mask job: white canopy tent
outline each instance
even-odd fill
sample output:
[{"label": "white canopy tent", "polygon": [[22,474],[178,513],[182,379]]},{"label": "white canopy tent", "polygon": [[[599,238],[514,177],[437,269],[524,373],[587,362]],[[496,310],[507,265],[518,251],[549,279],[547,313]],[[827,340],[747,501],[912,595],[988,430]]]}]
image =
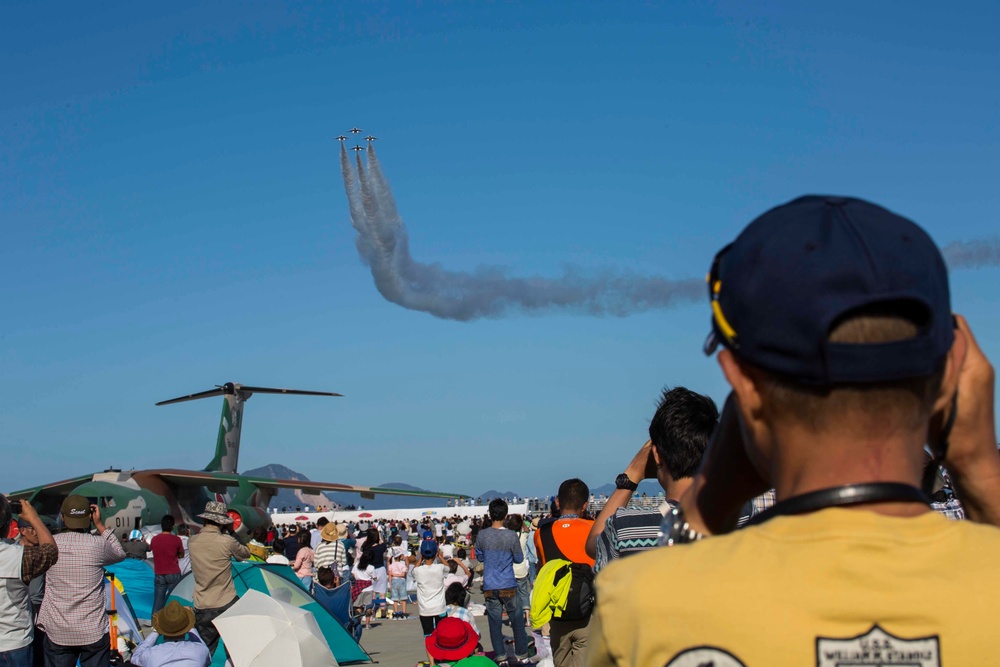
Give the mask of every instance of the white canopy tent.
[{"label": "white canopy tent", "polygon": [[[276,525],[311,522],[315,522],[322,516],[331,521],[342,523],[350,521],[361,522],[376,520],[405,520],[442,519],[455,516],[474,518],[486,514],[488,509],[486,505],[473,506],[372,510],[275,513],[270,514],[272,522]],[[509,505],[509,514],[527,515],[528,511],[527,503]]]}]

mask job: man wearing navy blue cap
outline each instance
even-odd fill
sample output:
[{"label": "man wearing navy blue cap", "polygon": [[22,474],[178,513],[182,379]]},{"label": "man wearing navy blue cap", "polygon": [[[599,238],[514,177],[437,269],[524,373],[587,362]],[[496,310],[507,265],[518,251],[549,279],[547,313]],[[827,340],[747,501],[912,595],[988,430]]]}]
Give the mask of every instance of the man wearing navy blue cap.
[{"label": "man wearing navy blue cap", "polygon": [[[661,543],[667,546],[609,566],[597,581],[598,601],[591,632],[590,665],[873,665],[979,665],[1000,653],[1000,641],[990,625],[1000,612],[1000,584],[994,574],[1000,534],[994,526],[949,521],[931,510],[920,488],[925,443],[951,472],[974,521],[1000,525],[1000,468],[993,415],[993,372],[962,318],[951,316],[947,269],[936,245],[916,223],[859,199],[809,196],[762,214],[716,257],[708,277],[713,326],[704,351],[715,353],[732,390],[718,428],[690,491],[664,519]],[[779,502],[744,529],[729,533],[741,503],[773,485]],[[644,602],[669,599],[669,605]]]}]

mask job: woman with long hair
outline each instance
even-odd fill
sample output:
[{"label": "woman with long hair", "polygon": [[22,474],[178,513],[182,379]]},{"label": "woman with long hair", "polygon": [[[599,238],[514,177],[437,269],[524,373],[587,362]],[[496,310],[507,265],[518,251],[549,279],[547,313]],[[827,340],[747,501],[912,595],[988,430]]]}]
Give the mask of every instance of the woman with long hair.
[{"label": "woman with long hair", "polygon": [[363,549],[370,554],[370,565],[375,568],[375,578],[373,584],[373,607],[377,607],[380,617],[386,618],[386,602],[388,582],[385,555],[386,557],[387,546],[382,540],[378,529],[372,526],[369,530]]}]

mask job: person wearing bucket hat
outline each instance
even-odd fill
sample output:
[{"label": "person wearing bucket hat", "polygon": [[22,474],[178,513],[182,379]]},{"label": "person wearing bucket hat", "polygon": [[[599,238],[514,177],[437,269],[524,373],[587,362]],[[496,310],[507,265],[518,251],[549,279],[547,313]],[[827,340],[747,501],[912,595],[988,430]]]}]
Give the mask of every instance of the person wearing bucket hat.
[{"label": "person wearing bucket hat", "polygon": [[[37,624],[45,633],[44,650],[46,667],[71,667],[79,662],[82,667],[106,666],[111,659],[108,615],[105,611],[106,599],[104,583],[105,567],[125,560],[126,554],[113,531],[103,523],[99,507],[90,503],[86,497],[72,493],[63,500],[60,516],[65,529],[53,537],[59,552],[59,559],[46,574],[45,592]],[[92,524],[98,533],[90,533]]]},{"label": "person wearing bucket hat", "polygon": [[133,652],[131,663],[139,667],[207,667],[211,661],[209,649],[195,629],[195,615],[191,608],[183,606],[176,600],[172,600],[159,611],[153,614],[152,622],[153,630]]},{"label": "person wearing bucket hat", "polygon": [[250,550],[230,533],[233,519],[228,516],[228,509],[224,503],[209,500],[203,513],[198,515],[204,522],[204,526],[198,534],[190,538],[188,543],[192,570],[195,581],[193,598],[197,632],[208,646],[210,654],[214,652],[220,636],[212,621],[235,603],[238,599],[231,572],[231,559],[245,560],[250,557]]},{"label": "person wearing bucket hat", "polygon": [[447,617],[440,620],[432,633],[424,639],[427,652],[432,664],[436,661],[458,661],[470,656],[475,652],[478,641],[478,636],[475,630],[464,620],[452,617]]},{"label": "person wearing bucket hat", "polygon": [[[963,318],[952,315],[946,264],[930,236],[913,222],[865,200],[809,195],[768,211],[749,224],[711,263],[708,288],[711,333],[703,351],[714,354],[732,390],[690,490],[663,520],[660,543],[665,546],[611,564],[598,575],[588,666],[726,664],[730,665],[979,664],[1000,651],[992,623],[1000,610],[1000,584],[995,576],[995,554],[1000,552],[1000,530],[966,521],[949,521],[932,510],[920,486],[927,447],[953,476],[975,520],[997,524],[1000,471],[994,419],[994,373]],[[741,529],[729,532],[742,504],[773,485],[778,502]],[[636,600],[669,600],[671,604],[636,604]]]}]

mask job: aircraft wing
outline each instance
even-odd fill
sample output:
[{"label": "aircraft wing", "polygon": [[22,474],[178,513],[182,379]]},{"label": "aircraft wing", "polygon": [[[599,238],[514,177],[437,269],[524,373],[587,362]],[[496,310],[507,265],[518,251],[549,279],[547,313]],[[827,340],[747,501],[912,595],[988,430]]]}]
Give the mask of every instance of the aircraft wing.
[{"label": "aircraft wing", "polygon": [[79,485],[92,480],[94,474],[88,474],[57,482],[24,489],[7,494],[8,500],[20,500],[27,499],[40,516],[52,518],[57,517],[60,511],[63,500]]},{"label": "aircraft wing", "polygon": [[28,488],[6,494],[8,499],[12,500],[27,499],[31,501],[39,497],[55,497],[60,501],[76,487],[85,482],[91,481],[93,474],[88,474],[61,481],[52,483]]},{"label": "aircraft wing", "polygon": [[270,488],[279,489],[283,488],[294,489],[312,493],[327,491],[359,493],[364,497],[370,498],[377,494],[384,495],[396,495],[414,497],[460,499],[469,497],[461,494],[426,491],[418,491],[381,487],[374,487],[290,479],[275,479],[214,472],[165,469],[143,471],[144,474],[154,474],[171,483],[181,486],[200,486],[225,484],[237,487],[240,482],[249,483],[263,489]]}]

